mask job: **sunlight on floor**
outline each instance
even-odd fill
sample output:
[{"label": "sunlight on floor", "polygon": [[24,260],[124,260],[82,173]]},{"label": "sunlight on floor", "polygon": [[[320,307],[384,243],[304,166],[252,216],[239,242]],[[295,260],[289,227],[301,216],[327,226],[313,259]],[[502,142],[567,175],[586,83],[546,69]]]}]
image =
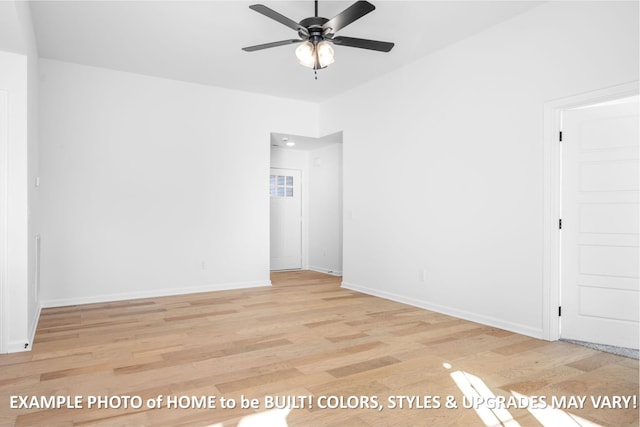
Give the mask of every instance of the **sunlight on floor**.
[{"label": "sunlight on floor", "polygon": [[[504,404],[499,404],[500,400],[480,378],[464,371],[455,371],[449,374],[464,395],[465,402],[469,402],[483,422],[488,427],[519,427],[520,425],[506,409]],[[561,426],[590,427],[603,427],[598,424],[559,409],[554,408],[549,405],[542,407],[529,397],[511,390],[511,395],[524,404],[523,406],[545,427]],[[452,364],[444,362],[442,366],[446,369],[452,369]]]},{"label": "sunlight on floor", "polygon": [[280,427],[288,427],[286,419],[291,409],[274,409],[249,415],[242,418],[238,424],[238,427],[261,427],[265,426]]},{"label": "sunlight on floor", "polygon": [[[528,409],[531,414],[544,426],[570,426],[593,427],[601,427],[600,425],[587,420],[559,409],[553,408],[550,405],[545,408],[536,408],[535,405],[531,405]],[[529,399],[529,398],[514,391],[510,391],[516,397]]]},{"label": "sunlight on floor", "polygon": [[[273,409],[244,416],[237,425],[237,427],[262,427],[266,426],[273,427],[288,427],[286,420],[286,418],[292,409]],[[224,427],[224,423],[218,423],[206,426],[207,427]]]},{"label": "sunlight on floor", "polygon": [[499,426],[512,427],[520,427],[519,423],[515,421],[509,411],[496,405],[489,406],[491,402],[496,402],[496,397],[481,379],[468,373],[461,371],[455,371],[450,374],[455,383],[469,401],[472,402],[474,409],[487,427],[495,427]]}]

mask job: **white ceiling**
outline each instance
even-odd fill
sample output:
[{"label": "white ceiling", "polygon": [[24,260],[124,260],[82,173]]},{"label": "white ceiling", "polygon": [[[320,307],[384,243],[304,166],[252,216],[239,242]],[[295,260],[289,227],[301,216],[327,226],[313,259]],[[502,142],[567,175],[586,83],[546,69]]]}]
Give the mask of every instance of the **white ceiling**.
[{"label": "white ceiling", "polygon": [[[241,47],[298,37],[293,30],[248,8],[250,4],[260,2],[296,21],[313,15],[313,1],[209,1],[30,1],[40,57],[130,72],[315,102],[320,102],[382,75],[538,5],[541,2],[515,1],[393,1],[371,0],[377,9],[340,31],[338,35],[395,42],[394,48],[390,54],[336,45],[336,63],[318,72],[318,81],[314,80],[313,71],[298,64],[294,54],[295,44],[250,53],[242,51]],[[349,6],[353,1],[324,1],[319,1],[319,15],[331,18]]]}]

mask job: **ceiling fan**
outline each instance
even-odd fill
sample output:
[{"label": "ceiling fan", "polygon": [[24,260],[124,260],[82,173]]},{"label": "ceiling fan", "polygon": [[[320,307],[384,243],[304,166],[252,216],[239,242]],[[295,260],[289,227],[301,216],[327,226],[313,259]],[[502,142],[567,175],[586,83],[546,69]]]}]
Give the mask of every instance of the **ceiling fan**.
[{"label": "ceiling fan", "polygon": [[309,17],[297,22],[261,4],[256,4],[248,6],[253,10],[270,18],[298,32],[299,38],[279,41],[242,48],[243,50],[249,52],[291,44],[302,43],[296,50],[296,55],[301,65],[317,70],[326,67],[334,62],[334,52],[332,44],[384,52],[388,52],[394,47],[394,43],[366,39],[341,36],[335,36],[335,33],[374,10],[376,6],[366,1],[358,1],[330,19],[318,16],[318,1],[315,0],[315,13],[313,17]]}]

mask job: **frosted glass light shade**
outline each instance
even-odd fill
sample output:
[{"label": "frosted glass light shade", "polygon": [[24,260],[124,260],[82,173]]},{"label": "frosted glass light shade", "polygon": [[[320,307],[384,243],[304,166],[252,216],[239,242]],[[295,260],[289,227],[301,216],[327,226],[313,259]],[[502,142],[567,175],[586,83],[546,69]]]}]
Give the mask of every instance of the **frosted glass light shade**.
[{"label": "frosted glass light shade", "polygon": [[314,68],[315,63],[314,46],[311,42],[307,41],[307,42],[301,44],[297,47],[295,52],[300,64],[306,67],[310,68]]},{"label": "frosted glass light shade", "polygon": [[334,51],[330,43],[326,41],[322,41],[317,44],[316,49],[319,64],[320,68],[323,68],[335,62]]}]

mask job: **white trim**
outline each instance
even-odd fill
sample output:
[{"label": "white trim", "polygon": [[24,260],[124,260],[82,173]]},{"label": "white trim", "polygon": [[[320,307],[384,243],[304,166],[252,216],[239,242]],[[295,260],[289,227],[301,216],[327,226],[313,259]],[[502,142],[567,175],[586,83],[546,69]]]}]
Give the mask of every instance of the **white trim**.
[{"label": "white trim", "polygon": [[41,300],[40,304],[42,308],[59,307],[73,305],[99,303],[129,300],[144,298],[150,298],[179,295],[217,291],[233,290],[250,288],[271,286],[271,280],[267,281],[256,281],[233,283],[215,284],[185,288],[178,288],[115,294],[101,295],[82,297]]},{"label": "white trim", "polygon": [[542,330],[529,327],[529,326],[505,321],[501,319],[470,312],[446,306],[439,305],[415,298],[408,298],[404,296],[374,289],[342,281],[342,287],[348,289],[417,307],[423,309],[443,314],[497,328],[536,338],[542,338]]},{"label": "white trim", "polygon": [[548,102],[544,106],[544,187],[543,210],[543,303],[542,312],[543,318],[542,338],[552,341],[558,340],[560,336],[560,320],[558,316],[558,307],[561,301],[560,292],[560,236],[558,226],[561,211],[560,172],[560,145],[558,141],[558,135],[561,129],[560,117],[563,110],[571,109],[604,102],[638,94],[640,86],[638,81],[624,84]]},{"label": "white trim", "polygon": [[8,174],[8,125],[8,92],[4,90],[0,90],[0,354],[5,353],[9,351],[7,342],[8,334],[8,320],[7,315],[8,311],[7,290],[8,249],[7,218],[8,194],[7,190]]},{"label": "white trim", "polygon": [[336,276],[342,276],[342,271],[335,270],[319,267],[311,266],[307,266],[307,270],[328,274]]},{"label": "white trim", "polygon": [[36,302],[39,303],[40,288],[41,278],[41,238],[39,233],[34,236],[34,273],[33,294]]},{"label": "white trim", "polygon": [[[24,341],[12,341],[7,344],[7,353],[12,353],[25,352],[30,351],[30,347],[27,342],[26,344]],[[27,346],[24,345],[27,344]]]},{"label": "white trim", "polygon": [[37,327],[39,320],[42,308],[42,306],[38,303],[36,310],[34,314],[34,318],[32,320],[28,337],[29,337],[29,341],[26,350],[30,351],[32,349],[35,338],[36,330],[37,332]]}]

